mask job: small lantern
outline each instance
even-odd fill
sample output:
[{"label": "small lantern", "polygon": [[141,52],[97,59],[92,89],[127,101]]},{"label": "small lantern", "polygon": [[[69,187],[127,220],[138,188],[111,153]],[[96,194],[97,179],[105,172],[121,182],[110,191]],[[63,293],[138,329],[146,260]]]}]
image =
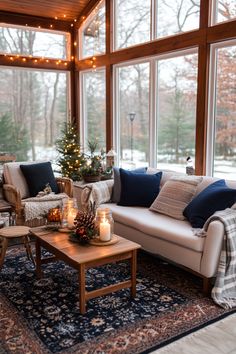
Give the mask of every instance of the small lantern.
[{"label": "small lantern", "polygon": [[111,151],[110,149],[106,155],[107,165],[107,169],[108,167],[112,168],[114,165],[114,160],[116,156],[117,155],[115,151],[111,149]]},{"label": "small lantern", "polygon": [[96,221],[98,232],[98,233],[100,240],[106,242],[111,240],[113,232],[114,224],[111,211],[109,208],[99,208],[97,211]]},{"label": "small lantern", "polygon": [[59,227],[61,223],[62,217],[62,213],[61,208],[57,207],[56,208],[52,208],[48,211],[47,218],[47,226],[55,227]]},{"label": "small lantern", "polygon": [[74,222],[78,212],[78,208],[76,200],[76,198],[70,198],[72,199],[68,199],[63,207],[63,227],[67,227],[70,229],[74,229],[75,227],[75,226]]}]

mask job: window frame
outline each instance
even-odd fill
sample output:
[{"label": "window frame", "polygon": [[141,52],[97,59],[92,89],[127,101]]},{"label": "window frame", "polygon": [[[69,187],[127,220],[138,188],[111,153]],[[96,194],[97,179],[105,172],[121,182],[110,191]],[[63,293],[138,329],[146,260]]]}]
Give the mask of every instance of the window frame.
[{"label": "window frame", "polygon": [[[114,148],[117,154],[117,164],[120,165],[120,112],[119,101],[120,97],[119,92],[119,68],[125,67],[133,65],[145,63],[149,63],[149,133],[149,159],[148,163],[150,167],[156,168],[157,164],[157,153],[158,139],[157,128],[158,118],[157,114],[158,110],[157,102],[158,98],[158,83],[157,66],[159,60],[170,59],[187,55],[196,54],[199,62],[199,50],[198,46],[194,46],[194,47],[186,49],[153,56],[140,59],[127,61],[114,65],[114,70],[113,89],[114,97],[112,110],[113,122],[113,136]],[[196,94],[197,96],[198,85],[198,71],[197,73],[197,79],[196,86],[197,84]],[[197,123],[197,112],[196,114],[196,125]],[[197,106],[197,97],[196,98],[196,108]],[[196,129],[197,131],[197,124]],[[196,130],[195,133],[196,136]]]},{"label": "window frame", "polygon": [[[45,33],[51,34],[64,35],[66,40],[66,43],[65,48],[66,54],[65,58],[46,56],[45,54],[44,56],[38,55],[32,55],[33,59],[34,57],[36,58],[41,57],[53,60],[64,60],[66,61],[71,59],[71,54],[70,50],[71,46],[71,36],[69,32],[50,29],[41,28],[29,26],[25,26],[0,22],[0,28],[19,29],[21,29],[25,31],[29,30],[29,31]],[[29,55],[25,53],[19,53],[1,52],[0,50],[0,55],[17,56],[24,57],[28,57]]]},{"label": "window frame", "polygon": [[[91,12],[88,16],[83,22],[79,28],[77,34],[78,32],[79,43],[82,45],[78,46],[78,54],[79,60],[81,60],[89,58],[95,56],[101,56],[105,54],[106,54],[106,38],[107,34],[106,29],[106,2],[107,1],[103,0],[102,1],[98,3],[96,7]],[[84,44],[83,37],[83,33],[85,28],[95,15],[96,14],[96,10],[99,10],[100,6],[101,7],[104,6],[105,8],[105,48],[104,53],[95,53],[92,55],[83,56]]]},{"label": "window frame", "polygon": [[218,17],[218,0],[210,0],[210,9],[209,13],[211,14],[210,22],[210,26],[216,26],[224,23],[228,23],[236,20],[236,16],[231,19],[222,21],[217,21]]},{"label": "window frame", "polygon": [[[91,69],[81,70],[79,74],[80,92],[80,117],[79,121],[80,125],[80,142],[83,148],[84,149],[85,149],[88,135],[87,132],[88,131],[87,127],[88,127],[87,123],[87,119],[85,119],[86,114],[87,110],[87,106],[85,98],[86,97],[85,82],[85,74],[95,72],[104,71],[105,77],[105,90],[106,88],[106,68],[107,67],[103,66],[96,69]],[[106,105],[105,107],[105,113],[106,111]]]},{"label": "window frame", "polygon": [[148,44],[148,43],[166,39],[179,35],[192,32],[200,29],[201,8],[199,8],[199,22],[198,27],[195,28],[190,30],[177,33],[178,34],[174,33],[167,36],[161,37],[157,37],[157,28],[158,30],[157,24],[158,26],[157,19],[157,1],[155,0],[150,0],[150,38],[147,42],[142,42],[122,48],[116,48],[117,44],[116,36],[117,20],[116,12],[117,10],[117,0],[112,1],[111,17],[112,21],[111,38],[111,48],[112,52],[116,53],[118,51],[126,50],[130,48],[138,47],[141,45]]},{"label": "window frame", "polygon": [[236,38],[231,40],[225,41],[211,44],[210,49],[210,54],[209,77],[208,99],[207,116],[207,133],[206,156],[206,175],[214,176],[214,171],[215,149],[215,144],[216,122],[216,109],[217,87],[217,53],[218,49],[226,48],[229,47],[236,46]]}]

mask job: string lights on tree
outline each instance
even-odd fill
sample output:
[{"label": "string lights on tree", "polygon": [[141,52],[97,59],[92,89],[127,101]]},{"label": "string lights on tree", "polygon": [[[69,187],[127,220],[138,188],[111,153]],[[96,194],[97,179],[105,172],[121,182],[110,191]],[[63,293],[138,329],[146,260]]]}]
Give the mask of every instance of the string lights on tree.
[{"label": "string lights on tree", "polygon": [[56,144],[57,150],[60,154],[60,156],[57,163],[63,176],[68,177],[74,180],[78,181],[82,179],[81,173],[81,169],[84,165],[86,161],[83,153],[81,153],[80,145],[79,141],[79,137],[75,127],[69,123],[66,123],[62,132],[62,137],[57,140]]}]

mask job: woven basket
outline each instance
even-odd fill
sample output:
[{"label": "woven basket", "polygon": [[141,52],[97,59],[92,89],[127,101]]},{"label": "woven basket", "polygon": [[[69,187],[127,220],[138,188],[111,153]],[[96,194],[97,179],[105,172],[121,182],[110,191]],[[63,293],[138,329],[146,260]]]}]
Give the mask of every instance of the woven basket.
[{"label": "woven basket", "polygon": [[83,176],[83,180],[88,183],[97,182],[101,180],[101,176],[100,175],[96,176],[89,175],[85,176],[87,175]]}]

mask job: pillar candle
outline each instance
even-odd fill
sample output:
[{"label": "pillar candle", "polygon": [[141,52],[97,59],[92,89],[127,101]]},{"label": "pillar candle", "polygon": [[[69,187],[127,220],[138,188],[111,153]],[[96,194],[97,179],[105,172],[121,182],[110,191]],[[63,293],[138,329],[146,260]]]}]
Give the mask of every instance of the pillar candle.
[{"label": "pillar candle", "polygon": [[100,230],[99,228],[100,234],[100,240],[103,241],[109,241],[111,237],[110,234],[111,228],[109,222],[108,222],[104,219],[100,224]]}]

